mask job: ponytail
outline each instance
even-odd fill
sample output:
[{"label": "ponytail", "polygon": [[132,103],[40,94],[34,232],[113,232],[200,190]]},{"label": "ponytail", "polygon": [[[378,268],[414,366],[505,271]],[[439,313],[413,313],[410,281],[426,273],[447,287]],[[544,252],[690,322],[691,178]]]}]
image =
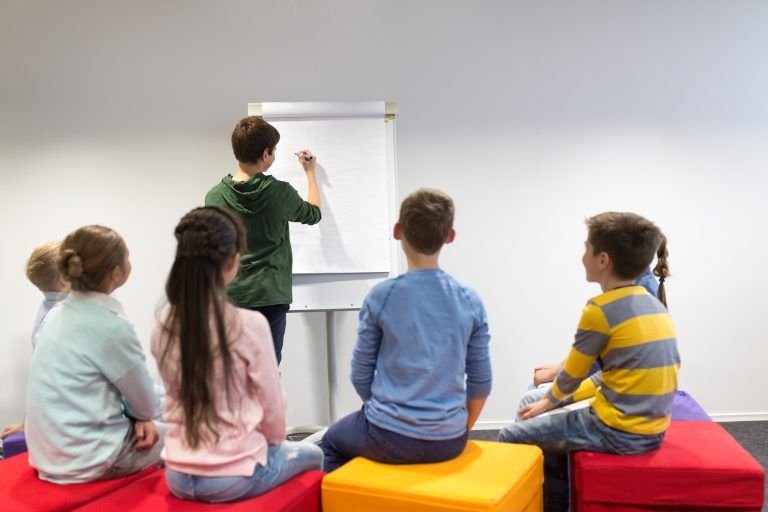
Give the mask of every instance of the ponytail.
[{"label": "ponytail", "polygon": [[[225,321],[227,297],[221,268],[237,253],[242,252],[245,236],[241,221],[228,211],[217,207],[195,208],[183,217],[176,228],[175,235],[178,242],[176,257],[166,284],[166,293],[170,307],[164,326],[166,344],[159,361],[161,367],[165,366],[167,357],[178,357],[180,373],[178,382],[179,396],[184,417],[184,439],[189,448],[196,449],[202,444],[220,441],[215,427],[217,421],[227,421],[216,413],[213,382],[216,377],[224,380],[227,400],[229,396],[232,362],[233,358],[229,348]],[[215,375],[215,360],[220,360],[222,375]],[[178,346],[178,351],[170,351],[172,346]]]},{"label": "ponytail", "polygon": [[657,297],[667,308],[667,304],[665,288],[665,280],[670,275],[669,270],[669,266],[667,261],[668,255],[667,244],[667,240],[666,236],[662,234],[659,246],[657,252],[657,263],[652,273],[659,279],[659,285]]}]

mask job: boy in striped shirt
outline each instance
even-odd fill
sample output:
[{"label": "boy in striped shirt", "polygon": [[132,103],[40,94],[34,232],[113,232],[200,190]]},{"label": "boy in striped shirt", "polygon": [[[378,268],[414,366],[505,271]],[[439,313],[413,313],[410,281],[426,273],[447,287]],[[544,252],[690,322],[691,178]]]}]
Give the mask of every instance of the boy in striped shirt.
[{"label": "boy in striped shirt", "polygon": [[[673,323],[665,305],[634,282],[649,266],[657,252],[661,274],[666,276],[666,246],[658,226],[633,213],[606,212],[587,219],[588,237],[583,258],[587,281],[600,283],[603,293],[589,300],[582,313],[573,346],[551,389],[544,398],[521,409],[518,414],[523,421],[509,425],[500,432],[499,441],[538,445],[548,455],[583,450],[622,454],[644,453],[659,447],[670,421],[672,401],[677,387],[677,374],[680,362]],[[566,413],[540,416],[568,399],[588,375],[590,367],[596,361],[602,366],[602,383],[589,407]]]}]

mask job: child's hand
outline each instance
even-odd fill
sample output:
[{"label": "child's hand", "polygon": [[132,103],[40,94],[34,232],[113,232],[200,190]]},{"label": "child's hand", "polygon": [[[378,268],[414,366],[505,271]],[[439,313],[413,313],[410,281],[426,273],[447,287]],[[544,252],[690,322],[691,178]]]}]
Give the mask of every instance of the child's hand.
[{"label": "child's hand", "polygon": [[150,421],[136,421],[134,424],[134,428],[137,439],[135,446],[135,448],[140,450],[149,449],[157,443],[159,439],[159,434],[153,421],[149,420]]},{"label": "child's hand", "polygon": [[316,157],[307,149],[303,149],[296,154],[298,158],[299,162],[302,166],[305,172],[310,172],[315,170],[316,161]]},{"label": "child's hand", "polygon": [[5,426],[0,434],[0,439],[4,439],[8,436],[15,433],[23,432],[24,424],[23,420],[18,422],[9,424]]},{"label": "child's hand", "polygon": [[534,371],[534,375],[533,382],[536,387],[544,383],[551,382],[555,379],[557,375],[562,368],[562,365],[558,364],[556,365],[546,365],[535,367]]},{"label": "child's hand", "polygon": [[550,400],[548,396],[546,396],[538,401],[527,405],[521,408],[518,412],[519,417],[523,420],[530,419],[555,408],[555,404]]}]

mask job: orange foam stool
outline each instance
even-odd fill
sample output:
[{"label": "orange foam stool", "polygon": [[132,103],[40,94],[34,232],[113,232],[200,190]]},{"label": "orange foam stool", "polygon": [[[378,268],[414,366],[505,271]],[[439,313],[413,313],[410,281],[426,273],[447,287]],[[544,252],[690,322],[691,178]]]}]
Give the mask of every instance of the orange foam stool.
[{"label": "orange foam stool", "polygon": [[322,484],[322,507],[324,512],[401,512],[418,510],[419,512],[476,511],[509,512],[538,512],[543,510],[542,486],[543,482],[543,454],[536,446],[470,440],[460,457],[446,462],[429,464],[393,465],[379,463],[358,457],[326,476]]}]

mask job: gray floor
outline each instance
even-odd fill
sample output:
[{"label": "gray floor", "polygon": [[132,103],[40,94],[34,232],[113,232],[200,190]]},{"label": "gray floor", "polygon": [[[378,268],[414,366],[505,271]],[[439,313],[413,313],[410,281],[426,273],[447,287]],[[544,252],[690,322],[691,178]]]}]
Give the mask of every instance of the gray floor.
[{"label": "gray floor", "polygon": [[[748,451],[760,462],[767,474],[768,472],[768,421],[760,421],[758,422],[739,422],[721,423],[722,426]],[[765,498],[763,510],[768,512],[768,478],[766,478],[765,494]]]},{"label": "gray floor", "polygon": [[[721,424],[746,450],[752,454],[768,473],[768,421],[759,421],[757,422],[730,422]],[[498,430],[476,430],[471,433],[470,438],[480,440],[496,440],[498,434]],[[766,483],[765,503],[763,510],[768,512],[768,477]]]}]

